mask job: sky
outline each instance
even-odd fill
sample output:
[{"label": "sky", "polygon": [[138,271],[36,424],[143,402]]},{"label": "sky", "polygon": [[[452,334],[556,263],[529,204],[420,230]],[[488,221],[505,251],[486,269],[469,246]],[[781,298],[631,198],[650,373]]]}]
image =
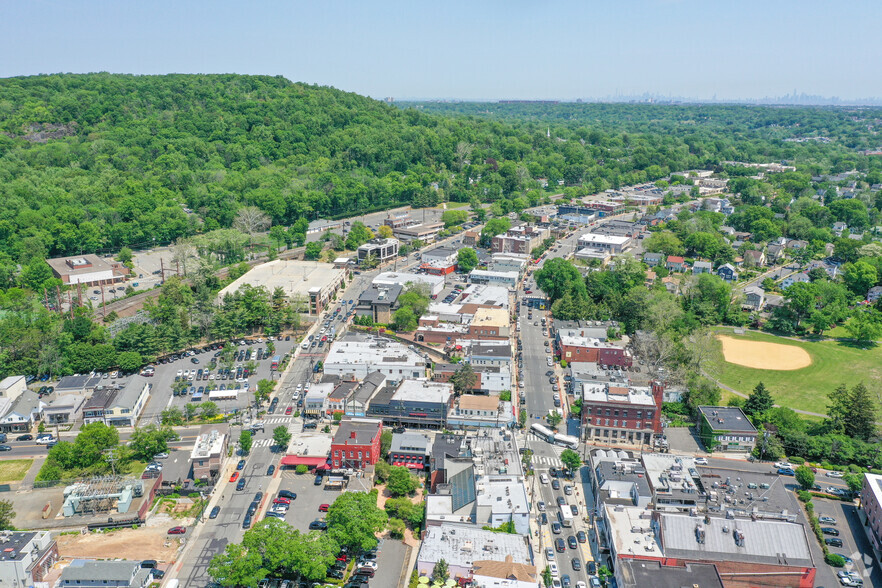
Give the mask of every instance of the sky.
[{"label": "sky", "polygon": [[0,77],[66,72],[163,73],[230,73],[281,75],[291,80],[330,86],[378,98],[491,100],[502,99],[594,99],[646,93],[700,99],[751,99],[797,93],[853,99],[882,96],[882,48],[878,26],[882,21],[882,2],[857,0],[595,0],[565,1],[485,0],[385,1],[151,0],[135,2],[124,0],[0,0]]}]

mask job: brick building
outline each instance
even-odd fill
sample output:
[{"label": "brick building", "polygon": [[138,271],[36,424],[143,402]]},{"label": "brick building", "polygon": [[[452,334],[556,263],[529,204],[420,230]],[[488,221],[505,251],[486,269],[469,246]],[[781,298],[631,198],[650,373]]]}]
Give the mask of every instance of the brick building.
[{"label": "brick building", "polygon": [[374,419],[358,418],[344,418],[341,422],[331,444],[331,461],[333,468],[355,468],[362,469],[368,465],[373,465],[379,460],[381,451],[380,446],[380,441],[382,430],[382,421]]},{"label": "brick building", "polygon": [[653,435],[662,433],[661,420],[661,410],[664,387],[662,383],[652,382],[650,387],[638,387],[615,383],[594,381],[582,384],[581,392],[583,401],[582,424],[585,438],[606,444],[619,442],[633,444],[651,444]]}]

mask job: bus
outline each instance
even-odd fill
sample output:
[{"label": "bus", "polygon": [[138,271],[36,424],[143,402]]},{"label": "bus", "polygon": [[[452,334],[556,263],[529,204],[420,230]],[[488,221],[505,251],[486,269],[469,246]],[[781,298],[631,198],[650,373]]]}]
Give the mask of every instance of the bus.
[{"label": "bus", "polygon": [[530,428],[532,432],[543,439],[548,442],[553,442],[555,435],[551,430],[539,423],[533,423]]},{"label": "bus", "polygon": [[566,447],[570,449],[576,449],[579,443],[579,439],[575,436],[571,436],[558,433],[553,435],[553,440],[554,444],[560,445]]},{"label": "bus", "polygon": [[281,359],[279,355],[277,355],[272,358],[271,369],[273,370],[277,370],[279,366]]}]

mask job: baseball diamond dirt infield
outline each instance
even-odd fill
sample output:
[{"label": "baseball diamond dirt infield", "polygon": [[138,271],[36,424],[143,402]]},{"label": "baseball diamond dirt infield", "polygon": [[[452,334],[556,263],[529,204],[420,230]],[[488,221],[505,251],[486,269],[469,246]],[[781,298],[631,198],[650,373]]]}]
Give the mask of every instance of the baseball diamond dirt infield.
[{"label": "baseball diamond dirt infield", "polygon": [[804,349],[797,346],[732,338],[724,335],[717,336],[721,343],[724,358],[727,362],[747,367],[757,369],[786,371],[802,369],[812,364],[811,355]]}]

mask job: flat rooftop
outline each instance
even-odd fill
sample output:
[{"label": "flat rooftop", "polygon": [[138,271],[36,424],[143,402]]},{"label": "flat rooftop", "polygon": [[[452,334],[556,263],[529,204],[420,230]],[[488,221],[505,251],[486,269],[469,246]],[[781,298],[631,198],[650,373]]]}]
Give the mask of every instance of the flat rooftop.
[{"label": "flat rooftop", "polygon": [[648,509],[617,505],[608,505],[604,507],[605,513],[605,519],[608,526],[610,544],[614,545],[616,554],[620,556],[643,556],[659,558],[663,556],[661,546],[652,529],[652,511]]},{"label": "flat rooftop", "polygon": [[425,537],[422,542],[419,553],[418,560],[425,562],[436,562],[443,559],[451,566],[470,568],[474,561],[505,561],[509,556],[514,563],[533,564],[527,538],[519,535],[492,532],[483,530],[474,525],[466,525],[445,523],[440,525],[427,527]]},{"label": "flat rooftop", "polygon": [[757,429],[753,425],[741,409],[737,407],[719,407],[706,406],[698,408],[714,431],[734,431],[756,433]]},{"label": "flat rooftop", "polygon": [[311,261],[291,260],[274,260],[255,267],[223,289],[218,296],[222,298],[226,294],[235,292],[247,283],[253,287],[264,286],[269,292],[273,292],[276,288],[281,288],[288,297],[295,295],[307,297],[310,291],[316,288],[322,290],[332,286],[342,280],[347,270],[343,268],[336,268],[334,264]]},{"label": "flat rooftop", "polygon": [[591,243],[615,245],[624,245],[630,241],[630,237],[613,235],[604,235],[592,233],[586,233],[579,237],[579,243]]},{"label": "flat rooftop", "polygon": [[583,402],[603,402],[627,404],[641,406],[655,406],[655,401],[649,387],[638,387],[612,383],[592,381],[584,383],[582,387]]},{"label": "flat rooftop", "polygon": [[426,380],[405,379],[391,397],[397,401],[428,402],[447,403],[450,397],[453,393],[453,388],[452,384],[440,382],[433,382]]}]

